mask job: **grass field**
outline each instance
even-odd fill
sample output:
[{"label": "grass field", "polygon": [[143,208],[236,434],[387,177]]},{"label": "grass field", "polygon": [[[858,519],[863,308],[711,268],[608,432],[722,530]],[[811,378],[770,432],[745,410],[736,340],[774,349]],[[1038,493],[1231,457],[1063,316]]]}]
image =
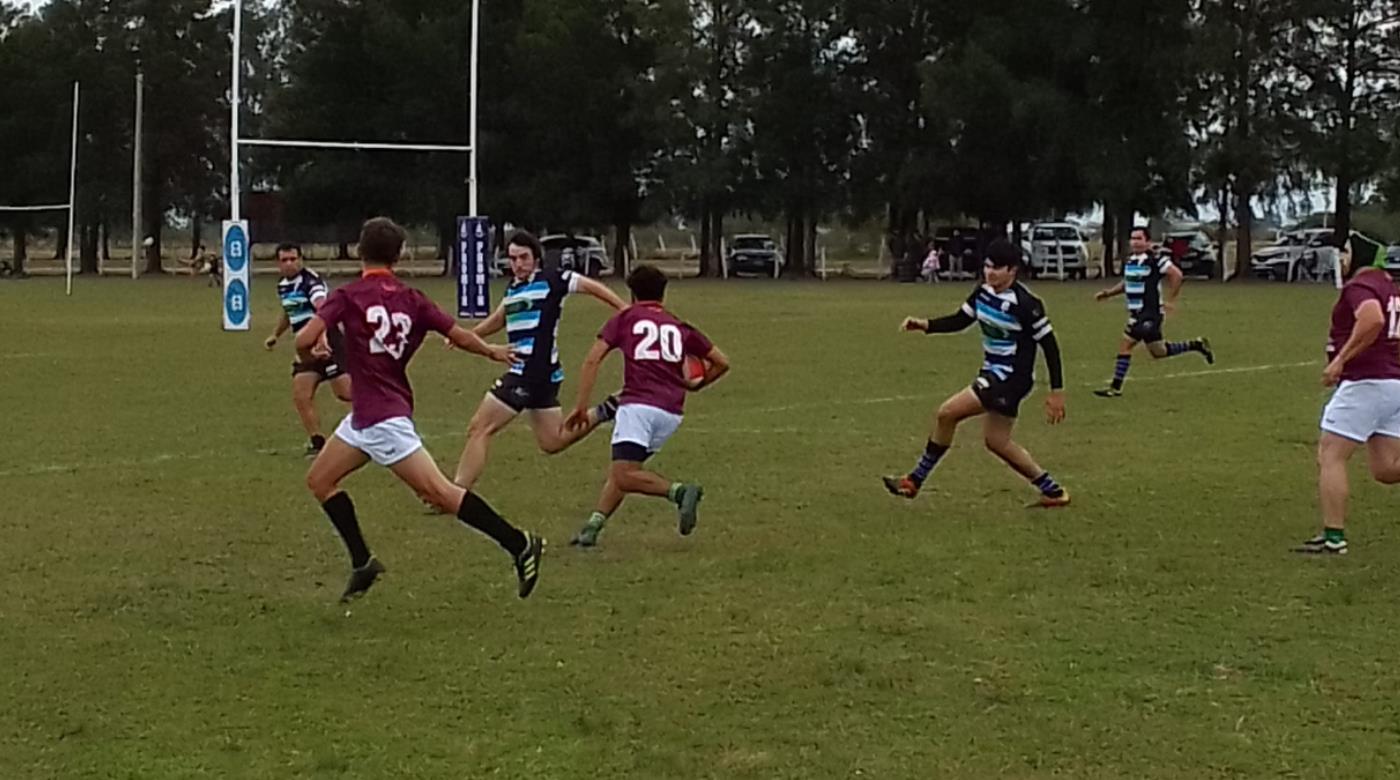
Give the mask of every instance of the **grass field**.
[{"label": "grass field", "polygon": [[[519,603],[506,557],[452,520],[430,517],[388,474],[370,468],[348,482],[370,541],[391,573],[350,610],[334,603],[347,573],[344,551],[303,484],[302,439],[289,401],[288,350],[262,351],[276,311],[270,283],[256,280],[253,332],[220,333],[217,293],[189,280],[79,280],[70,300],[56,279],[0,283],[0,396],[8,408],[0,452],[0,778],[306,777],[773,778],[1396,776],[1400,762],[1400,532],[1394,522],[1397,495],[1353,475],[1352,554],[1344,560],[1295,560],[1285,550],[1315,530],[1312,458],[1325,321],[1334,293],[1325,287],[1190,284],[1168,335],[1211,335],[1221,360],[1210,370],[1195,355],[1134,365],[1125,399],[1104,402],[1088,392],[1108,375],[1124,315],[1120,302],[1093,304],[1089,285],[1039,285],[1065,349],[1070,418],[1058,429],[1043,424],[1039,392],[1027,403],[1018,436],[1075,494],[1075,506],[1055,514],[1023,510],[1031,489],[983,450],[975,427],[965,431],[921,498],[903,503],[883,493],[877,475],[909,469],[921,450],[930,409],[969,381],[980,358],[975,334],[930,339],[894,333],[902,315],[951,312],[967,288],[864,283],[684,282],[672,289],[672,307],[704,328],[735,360],[732,377],[692,400],[686,424],[656,464],[668,475],[702,480],[708,491],[696,535],[682,540],[664,502],[632,500],[610,524],[599,549],[583,553],[564,544],[589,511],[608,456],[605,434],[551,459],[537,453],[523,425],[501,436],[479,490],[507,516],[552,538],[537,595]],[[466,419],[496,373],[493,365],[428,345],[414,364],[419,426],[440,463],[455,464]],[[590,300],[574,300],[564,317],[563,356],[572,373],[605,313]],[[325,393],[321,406],[328,430],[341,413]],[[427,288],[445,304],[452,289],[436,279]]]}]

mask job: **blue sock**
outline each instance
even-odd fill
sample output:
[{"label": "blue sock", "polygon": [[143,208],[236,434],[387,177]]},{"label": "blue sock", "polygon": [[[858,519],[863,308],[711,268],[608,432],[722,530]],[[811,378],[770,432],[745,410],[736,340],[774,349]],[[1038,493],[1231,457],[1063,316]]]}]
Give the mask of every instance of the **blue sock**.
[{"label": "blue sock", "polygon": [[1031,482],[1044,496],[1055,498],[1062,496],[1064,492],[1062,487],[1046,472]]},{"label": "blue sock", "polygon": [[1131,354],[1121,354],[1117,356],[1112,384],[1113,389],[1118,390],[1122,388],[1126,376],[1130,368]]},{"label": "blue sock", "polygon": [[948,447],[928,440],[925,451],[914,470],[910,473],[909,477],[912,481],[921,486],[933,470],[941,458],[947,452]]},{"label": "blue sock", "polygon": [[1170,357],[1180,355],[1192,350],[1192,345],[1187,342],[1169,342],[1166,344],[1167,356]]}]

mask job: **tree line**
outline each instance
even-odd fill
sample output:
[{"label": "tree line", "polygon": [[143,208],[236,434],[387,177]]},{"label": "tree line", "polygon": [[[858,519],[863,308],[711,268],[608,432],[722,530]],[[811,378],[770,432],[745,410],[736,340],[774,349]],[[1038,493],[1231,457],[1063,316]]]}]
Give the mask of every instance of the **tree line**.
[{"label": "tree line", "polygon": [[[609,227],[620,252],[634,226],[680,215],[699,227],[702,274],[715,273],[726,219],[742,213],[785,224],[789,274],[809,272],[819,222],[880,220],[896,256],[931,220],[963,217],[1000,225],[1102,207],[1110,252],[1136,215],[1216,213],[1246,258],[1257,213],[1328,190],[1342,235],[1360,198],[1400,198],[1400,0],[483,0],[480,59],[480,210],[496,221],[556,229]],[[36,11],[0,0],[0,205],[65,200],[71,81],[83,83],[78,207],[81,266],[93,271],[107,236],[123,227],[130,212],[134,75],[145,79],[145,227],[153,270],[171,215],[198,226],[227,215],[231,10],[218,0],[50,0]],[[242,122],[247,134],[265,137],[463,144],[468,136],[470,3],[462,0],[244,0]],[[437,227],[444,238],[465,206],[464,155],[256,150],[246,154],[242,187],[279,191],[290,223],[347,227],[376,212]],[[23,257],[27,237],[53,215],[5,214],[0,222]]]}]

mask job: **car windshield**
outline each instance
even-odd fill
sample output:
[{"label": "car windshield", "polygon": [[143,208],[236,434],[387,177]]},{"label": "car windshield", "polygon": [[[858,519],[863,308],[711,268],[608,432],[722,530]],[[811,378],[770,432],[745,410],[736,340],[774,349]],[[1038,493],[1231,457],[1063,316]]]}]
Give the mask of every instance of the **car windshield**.
[{"label": "car windshield", "polygon": [[1036,241],[1079,241],[1080,237],[1076,229],[1068,226],[1061,226],[1059,227],[1038,227],[1034,229],[1032,239]]},{"label": "car windshield", "polygon": [[734,249],[742,249],[771,250],[775,248],[775,244],[771,239],[763,237],[738,237],[734,239]]}]

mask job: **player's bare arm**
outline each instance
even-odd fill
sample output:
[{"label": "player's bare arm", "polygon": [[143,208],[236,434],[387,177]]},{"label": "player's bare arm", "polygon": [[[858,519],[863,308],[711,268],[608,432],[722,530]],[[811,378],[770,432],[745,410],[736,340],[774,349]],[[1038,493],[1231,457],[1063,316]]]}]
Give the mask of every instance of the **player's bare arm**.
[{"label": "player's bare arm", "polygon": [[446,336],[453,346],[462,350],[485,357],[496,362],[509,364],[516,359],[513,349],[506,345],[493,345],[486,342],[477,334],[464,328],[460,325],[455,325]]},{"label": "player's bare arm", "polygon": [[1348,339],[1324,370],[1323,377],[1323,384],[1330,387],[1338,383],[1347,363],[1373,344],[1380,335],[1385,323],[1385,316],[1378,301],[1372,299],[1365,301],[1354,310],[1355,324]]},{"label": "player's bare arm", "polygon": [[607,286],[593,279],[581,275],[576,277],[578,282],[578,291],[595,298],[608,305],[615,310],[620,311],[626,307],[627,303]]},{"label": "player's bare arm", "polygon": [[295,344],[299,358],[304,362],[311,362],[329,357],[330,353],[325,341],[326,323],[318,316],[313,316],[301,330],[296,335]]},{"label": "player's bare arm", "polygon": [[501,332],[506,326],[506,314],[504,305],[500,305],[488,317],[472,327],[471,332],[484,339]]},{"label": "player's bare arm", "polygon": [[717,347],[713,347],[709,353],[704,356],[706,370],[705,375],[691,385],[691,391],[698,391],[713,384],[729,372],[731,365],[726,355]]},{"label": "player's bare arm", "polygon": [[601,364],[613,348],[605,340],[597,339],[583,362],[580,372],[577,402],[565,421],[565,425],[570,431],[588,426],[588,406]]},{"label": "player's bare arm", "polygon": [[1095,301],[1102,301],[1123,294],[1125,290],[1124,282],[1120,281],[1112,287],[1106,288],[1099,291],[1095,294]]},{"label": "player's bare arm", "polygon": [[1170,314],[1175,310],[1177,301],[1184,283],[1184,273],[1173,263],[1168,263],[1165,275],[1167,282],[1167,292],[1164,307],[1166,313]]},{"label": "player's bare arm", "polygon": [[265,340],[264,345],[267,350],[272,350],[275,346],[279,339],[290,327],[290,320],[285,310],[281,315],[273,333]]}]

